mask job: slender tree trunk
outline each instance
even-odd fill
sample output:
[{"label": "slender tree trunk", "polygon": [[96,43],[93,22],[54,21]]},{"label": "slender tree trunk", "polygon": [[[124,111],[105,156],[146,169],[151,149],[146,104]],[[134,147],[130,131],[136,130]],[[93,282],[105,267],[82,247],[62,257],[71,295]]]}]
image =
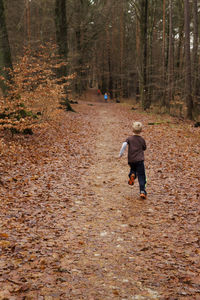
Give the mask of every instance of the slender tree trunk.
[{"label": "slender tree trunk", "polygon": [[194,37],[193,46],[193,56],[192,65],[193,83],[193,92],[194,100],[195,104],[197,104],[198,92],[198,11],[197,0],[193,0],[193,25],[194,31],[193,33]]},{"label": "slender tree trunk", "polygon": [[25,23],[26,27],[25,27],[26,29],[26,42],[29,46],[30,44],[31,33],[30,30],[30,5],[29,0],[26,0],[26,4],[25,2],[26,8],[26,25]]},{"label": "slender tree trunk", "polygon": [[149,102],[151,103],[153,91],[153,81],[154,83],[153,76],[153,41],[155,25],[155,20],[156,10],[157,0],[153,0],[155,1],[151,2],[151,6],[150,8],[151,10],[149,14],[150,15],[149,18],[149,29],[148,38],[149,36],[148,43],[149,52],[148,55],[149,58],[148,63],[148,70],[149,68],[148,75],[148,83],[149,87],[148,88],[148,92]]},{"label": "slender tree trunk", "polygon": [[[8,69],[12,69],[12,63],[11,54],[8,36],[6,25],[5,14],[3,0],[0,0],[0,75],[2,75],[5,79],[7,81],[11,81],[11,76]],[[1,80],[0,81],[0,87],[5,95],[7,94],[8,88],[7,83]]]},{"label": "slender tree trunk", "polygon": [[106,43],[107,41],[107,49],[108,65],[108,71],[109,75],[108,82],[108,87],[109,93],[111,100],[113,97],[113,76],[112,72],[111,57],[111,49],[110,34],[108,29],[106,32],[107,39]]},{"label": "slender tree trunk", "polygon": [[137,18],[136,21],[136,53],[137,53],[136,57],[136,61],[138,76],[137,84],[136,89],[136,100],[138,103],[141,97],[141,66],[141,62],[139,58],[141,57],[141,40],[140,36],[141,36],[140,30],[141,32],[141,27],[139,23],[139,18]]},{"label": "slender tree trunk", "polygon": [[105,92],[107,92],[107,84],[106,77],[105,72],[106,74],[105,68],[106,60],[105,58],[107,50],[106,52],[105,48],[104,46],[103,50],[103,54],[102,61],[103,61],[102,65],[102,69],[101,84],[101,91],[104,95]]},{"label": "slender tree trunk", "polygon": [[143,0],[141,4],[141,13],[142,11],[141,18],[141,42],[143,51],[142,52],[142,78],[141,93],[142,105],[144,109],[145,110],[149,108],[151,104],[149,100],[148,94],[147,75],[147,33],[148,13],[148,0]]},{"label": "slender tree trunk", "polygon": [[77,74],[77,80],[76,93],[77,91],[80,95],[81,94],[83,90],[82,81],[82,70],[83,64],[82,55],[81,38],[81,29],[79,25],[79,23],[76,29],[76,40],[77,58],[76,72]]},{"label": "slender tree trunk", "polygon": [[185,96],[187,108],[187,116],[189,119],[193,119],[192,111],[193,111],[192,89],[191,82],[191,68],[190,49],[190,25],[189,6],[189,0],[184,0],[184,10],[185,30],[185,70],[186,74],[185,78]]},{"label": "slender tree trunk", "polygon": [[85,4],[86,2],[82,0],[76,0],[74,6],[75,4],[75,29],[76,49],[76,64],[75,68],[77,76],[77,82],[76,87],[77,85],[76,91],[80,94],[82,94],[85,89],[87,88],[86,71],[85,56],[85,52],[86,48],[84,48],[85,38],[85,34],[87,31],[85,27],[84,26],[84,20],[86,11]]},{"label": "slender tree trunk", "polygon": [[68,53],[67,34],[67,29],[66,10],[66,0],[56,0],[55,3],[55,16],[56,36],[56,40],[58,48],[58,51],[61,61],[62,59],[65,63],[66,64],[61,67],[60,67],[58,71],[58,75],[59,77],[66,76],[67,74],[67,65],[66,67],[68,57]]},{"label": "slender tree trunk", "polygon": [[173,99],[174,80],[173,71],[173,32],[172,15],[172,0],[170,0],[169,5],[169,51],[168,68],[168,99],[166,103],[166,106],[168,110],[170,106],[170,101],[174,100]]},{"label": "slender tree trunk", "polygon": [[180,81],[182,77],[184,61],[183,58],[183,52],[184,29],[184,13],[183,15],[184,8],[184,4],[179,0],[178,3],[179,16],[178,25],[178,37],[179,35],[177,48],[176,55],[176,61],[175,65],[176,71],[176,79],[175,77],[176,83],[176,94],[178,94],[181,96],[179,97],[184,97],[183,94],[183,88],[181,85]]},{"label": "slender tree trunk", "polygon": [[162,105],[165,106],[166,106],[166,102],[165,104],[166,98],[166,94],[165,90],[166,86],[165,87],[166,73],[165,54],[165,46],[166,42],[165,44],[166,36],[165,32],[166,22],[166,0],[163,0],[163,34],[162,51],[162,60],[163,58],[162,67],[163,71],[162,75],[163,87],[163,94]]},{"label": "slender tree trunk", "polygon": [[120,98],[124,97],[123,96],[123,76],[124,70],[123,71],[124,54],[124,4],[123,0],[121,0],[121,5],[120,22]]}]

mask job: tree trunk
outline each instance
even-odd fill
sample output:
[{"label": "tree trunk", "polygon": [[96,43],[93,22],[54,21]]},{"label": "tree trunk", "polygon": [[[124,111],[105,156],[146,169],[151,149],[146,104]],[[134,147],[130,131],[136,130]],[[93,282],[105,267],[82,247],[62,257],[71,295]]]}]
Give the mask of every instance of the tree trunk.
[{"label": "tree trunk", "polygon": [[58,77],[66,76],[67,74],[67,68],[66,64],[67,64],[68,53],[67,34],[67,29],[66,10],[66,0],[56,0],[55,5],[55,16],[56,36],[56,40],[58,48],[58,51],[60,58],[65,64],[59,68],[58,73]]},{"label": "tree trunk", "polygon": [[189,6],[189,0],[184,0],[184,10],[185,30],[185,70],[186,74],[185,79],[185,96],[187,108],[187,116],[189,119],[193,119],[192,113],[193,107],[192,93],[191,78],[191,68],[190,49],[190,25]]},{"label": "tree trunk", "polygon": [[170,0],[169,3],[169,51],[168,68],[168,98],[166,104],[167,109],[169,109],[170,103],[173,99],[173,88],[174,84],[173,67],[173,32],[172,15],[172,0]]},{"label": "tree trunk", "polygon": [[25,21],[26,37],[26,43],[30,46],[31,33],[30,30],[30,4],[29,0],[26,0],[25,6],[26,5]]},{"label": "tree trunk", "polygon": [[139,102],[141,97],[141,63],[139,58],[141,57],[141,40],[140,36],[141,36],[140,32],[141,28],[140,30],[139,18],[137,18],[136,21],[136,55],[136,63],[138,75],[138,79],[136,87],[136,101]]},{"label": "tree trunk", "polygon": [[76,81],[76,91],[80,94],[84,93],[83,92],[87,87],[86,62],[85,57],[86,57],[85,53],[89,50],[88,45],[85,40],[87,36],[87,28],[85,23],[85,19],[88,13],[88,10],[89,6],[85,4],[88,2],[81,0],[77,0],[75,1],[74,2],[74,11],[75,21],[74,19],[75,27],[75,47],[76,51],[75,56],[75,71],[77,76]]},{"label": "tree trunk", "polygon": [[165,89],[166,87],[165,83],[166,77],[166,70],[165,57],[165,53],[166,37],[165,31],[166,25],[166,0],[163,0],[163,33],[162,50],[162,72],[163,92],[162,105],[165,106],[166,106],[166,93]]},{"label": "tree trunk", "polygon": [[192,65],[193,83],[193,89],[194,105],[196,109],[199,104],[200,106],[200,99],[198,98],[200,95],[198,95],[198,11],[197,0],[193,0],[193,33],[194,37],[193,46],[193,56]]},{"label": "tree trunk", "polygon": [[[8,69],[12,69],[12,63],[10,47],[9,43],[7,30],[6,26],[5,15],[3,0],[0,0],[0,75],[2,75],[5,79],[7,81],[11,81],[11,76]],[[4,95],[6,95],[8,90],[8,87],[5,81],[0,80],[0,87],[2,90]]]},{"label": "tree trunk", "polygon": [[56,34],[56,39],[60,56],[67,59],[68,54],[67,35],[67,28],[66,9],[66,0],[56,0],[55,5],[55,16]]},{"label": "tree trunk", "polygon": [[123,77],[124,70],[123,66],[124,60],[124,5],[123,0],[119,1],[121,2],[120,11],[121,9],[120,18],[120,98],[123,98],[123,81],[124,75]]},{"label": "tree trunk", "polygon": [[183,0],[180,0],[176,3],[178,4],[177,8],[179,13],[178,18],[178,39],[176,52],[175,73],[176,77],[175,79],[176,83],[175,84],[175,89],[176,95],[179,95],[180,97],[184,97],[183,93],[182,78],[184,63],[184,52],[183,48],[184,34],[184,5],[182,1]]},{"label": "tree trunk", "polygon": [[[67,30],[66,9],[66,0],[56,0],[55,5],[55,18],[56,34],[56,38],[60,59],[64,62],[64,66],[61,66],[58,71],[58,78],[62,78],[63,76],[67,76],[68,71],[67,70],[68,47],[67,42]],[[67,91],[67,86],[65,85],[64,89],[66,96],[65,100],[66,104],[67,110],[73,111],[73,110],[68,100]],[[65,84],[67,80],[63,79],[65,80],[61,80],[61,83]]]},{"label": "tree trunk", "polygon": [[157,0],[155,0],[152,4],[150,8],[149,15],[149,24],[148,43],[149,51],[148,55],[149,59],[148,60],[148,70],[149,68],[148,75],[148,97],[150,104],[152,100],[153,90],[153,86],[154,82],[153,75],[153,47],[154,43],[153,42],[155,25],[156,9],[157,4]]},{"label": "tree trunk", "polygon": [[108,89],[111,100],[113,97],[113,78],[111,62],[111,48],[110,37],[109,30],[106,31],[107,41],[106,40],[107,44],[107,50],[108,66],[108,71],[109,75],[108,82]]},{"label": "tree trunk", "polygon": [[148,90],[147,79],[147,42],[147,31],[148,23],[148,0],[145,0],[144,17],[144,40],[143,57],[143,79],[144,93],[143,104],[144,110],[148,109],[149,108],[151,104],[149,100]]},{"label": "tree trunk", "polygon": [[141,3],[141,8],[140,29],[141,38],[142,56],[141,76],[141,88],[140,94],[141,96],[142,106],[144,109],[145,110],[149,108],[151,103],[150,102],[148,96],[147,74],[147,33],[148,13],[148,0],[143,0]]}]

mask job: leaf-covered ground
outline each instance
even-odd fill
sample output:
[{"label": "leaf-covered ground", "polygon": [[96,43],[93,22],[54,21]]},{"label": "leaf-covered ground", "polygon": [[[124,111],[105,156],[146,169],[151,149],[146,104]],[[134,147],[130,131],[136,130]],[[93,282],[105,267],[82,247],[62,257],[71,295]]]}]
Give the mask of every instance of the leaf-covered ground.
[{"label": "leaf-covered ground", "polygon": [[[132,110],[130,105],[98,102],[92,102],[92,93],[89,101],[80,101],[78,105],[73,105],[78,113],[70,113],[60,110],[55,121],[48,127],[38,129],[33,136],[20,138],[15,136],[14,141],[6,139],[1,146],[0,223],[0,299],[36,299],[40,300],[71,299],[102,300],[107,299],[171,299],[200,299],[200,236],[199,232],[200,210],[200,177],[199,173],[200,161],[200,133],[199,128],[194,128],[190,122],[183,122],[171,117],[163,117]],[[126,155],[119,161],[118,156],[121,145],[125,138],[132,134],[131,126],[133,120],[142,121],[144,125],[143,136],[146,140],[148,148],[145,154],[146,164],[148,200],[140,200],[138,182],[131,188],[127,183],[129,170]]]}]

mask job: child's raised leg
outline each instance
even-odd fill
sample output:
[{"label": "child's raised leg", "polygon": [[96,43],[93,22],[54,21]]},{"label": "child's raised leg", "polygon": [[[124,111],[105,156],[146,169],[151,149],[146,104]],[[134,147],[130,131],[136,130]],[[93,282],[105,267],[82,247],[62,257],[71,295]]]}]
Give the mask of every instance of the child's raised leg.
[{"label": "child's raised leg", "polygon": [[129,164],[130,166],[129,179],[128,184],[130,185],[134,185],[134,182],[137,176],[136,173],[136,168],[134,163],[131,163]]}]

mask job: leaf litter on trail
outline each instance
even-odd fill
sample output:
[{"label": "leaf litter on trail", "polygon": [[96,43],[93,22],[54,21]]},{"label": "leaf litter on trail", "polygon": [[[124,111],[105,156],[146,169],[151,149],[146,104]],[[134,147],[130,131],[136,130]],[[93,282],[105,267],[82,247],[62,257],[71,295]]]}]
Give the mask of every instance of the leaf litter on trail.
[{"label": "leaf litter on trail", "polygon": [[[61,113],[59,123],[55,122],[54,126],[40,129],[33,137],[16,139],[12,142],[7,141],[8,153],[2,154],[1,179],[4,185],[0,187],[1,191],[0,248],[1,252],[0,263],[0,297],[30,297],[37,299],[38,295],[46,299],[50,297],[65,299],[75,299],[91,297],[95,299],[104,299],[135,297],[142,297],[146,299],[181,298],[192,299],[200,293],[199,272],[200,268],[199,253],[200,240],[199,233],[199,175],[197,166],[199,165],[199,129],[193,129],[189,123],[176,123],[176,119],[156,125],[147,125],[158,120],[156,116],[131,112],[125,107],[113,105],[109,107],[89,106],[81,103],[77,107],[79,114],[74,115]],[[126,182],[127,161],[123,166],[125,173],[114,159],[113,144],[117,154],[124,139],[132,133],[130,129],[133,120],[141,120],[144,124],[143,134],[147,142],[146,160],[148,199],[145,204],[136,199],[137,184],[131,197],[126,185],[117,182]],[[100,144],[96,144],[99,134],[103,138],[105,129],[102,121],[101,111],[104,116],[109,113],[109,119],[105,119],[113,134],[112,141],[108,135]],[[97,165],[102,167],[94,182],[91,172]],[[105,159],[103,161],[101,149],[104,149]],[[115,168],[120,171],[115,177]]]}]

